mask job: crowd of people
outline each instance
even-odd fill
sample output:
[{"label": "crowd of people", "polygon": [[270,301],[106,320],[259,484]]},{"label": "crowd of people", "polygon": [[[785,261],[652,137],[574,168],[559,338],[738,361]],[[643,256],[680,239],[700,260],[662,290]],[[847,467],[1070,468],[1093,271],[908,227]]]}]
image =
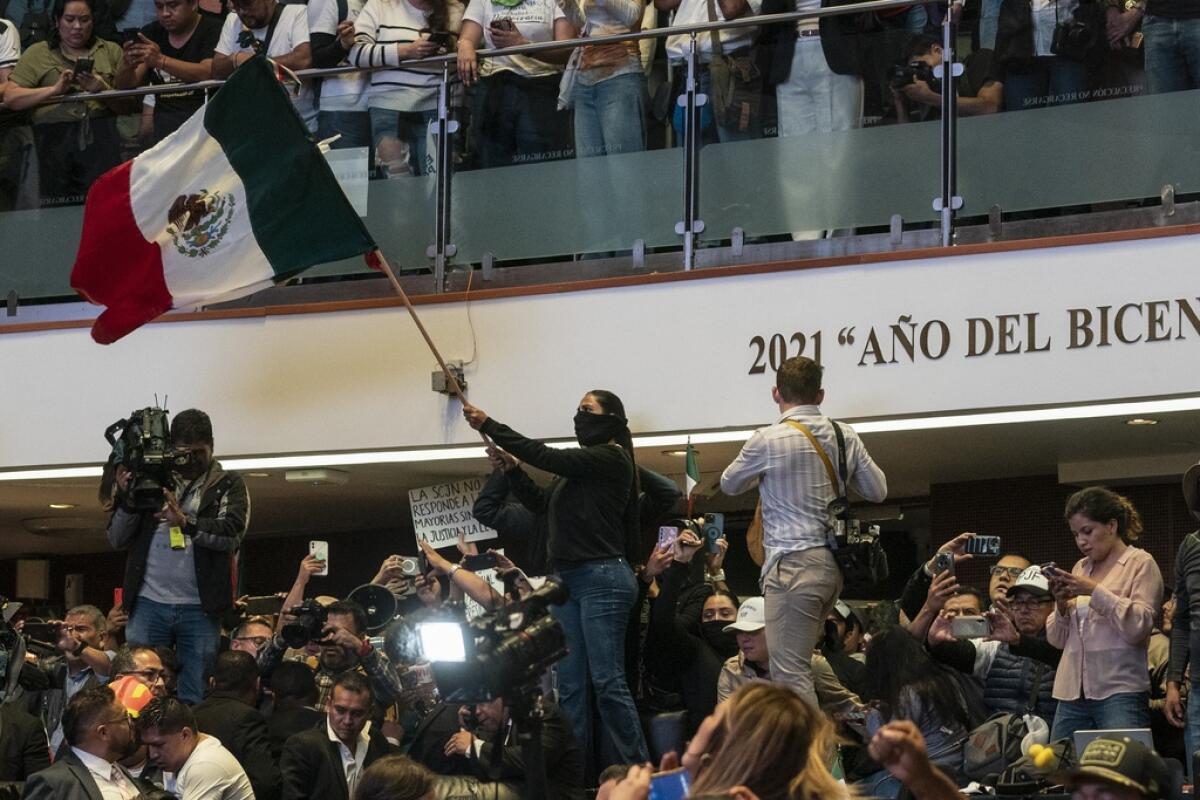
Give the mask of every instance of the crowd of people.
[{"label": "crowd of people", "polygon": [[[45,624],[6,606],[0,648],[0,775],[28,798],[234,800],[497,798],[646,798],[652,781],[679,782],[687,796],[771,800],[900,796],[944,800],[972,781],[993,786],[1014,780],[1071,787],[1078,797],[1166,797],[1177,780],[1164,756],[1190,765],[1200,714],[1187,700],[1200,599],[1197,533],[1181,544],[1171,595],[1153,558],[1136,544],[1146,532],[1130,501],[1101,486],[1075,491],[1064,508],[1064,527],[1082,556],[1073,564],[1037,563],[1021,553],[980,550],[971,531],[951,538],[914,571],[897,601],[869,608],[843,597],[849,574],[839,557],[838,502],[852,489],[869,503],[886,497],[887,478],[853,430],[822,415],[822,369],[798,356],[780,366],[772,392],[777,421],[752,435],[720,480],[729,495],[757,486],[760,507],[745,542],[762,566],[761,595],[738,597],[723,574],[729,539],[708,536],[680,514],[681,493],[672,480],[636,464],[625,406],[612,391],[590,390],[575,408],[576,448],[548,447],[464,403],[465,421],[491,439],[491,472],[475,503],[475,518],[522,545],[508,554],[487,551],[504,588],[475,573],[477,546],[461,541],[453,552],[420,543],[420,558],[389,554],[369,583],[396,605],[379,620],[380,600],[310,596],[311,581],[326,566],[316,553],[301,558],[294,583],[264,615],[258,598],[234,598],[238,555],[249,521],[250,499],[243,479],[214,460],[211,419],[194,408],[173,417],[174,486],[149,508],[117,452],[105,470],[99,498],[111,512],[108,542],[128,554],[119,603],[107,612],[84,604]],[[548,574],[569,598],[549,610],[566,646],[562,658],[527,683],[463,698],[417,643],[423,622],[461,622],[497,610],[496,619],[536,616],[528,602]],[[980,557],[993,559],[987,588],[959,583],[957,566]],[[1075,755],[1077,732],[1150,732],[1154,750],[1132,738],[1098,738]],[[1199,464],[1183,477],[1186,506],[1200,520]],[[990,750],[977,742],[988,730],[1005,733]],[[526,467],[552,475],[543,486]]]},{"label": "crowd of people", "polygon": [[[349,66],[376,69],[303,82],[294,95],[295,109],[314,136],[336,147],[368,147],[372,175],[391,179],[434,171],[432,122],[436,113],[442,66],[409,64],[436,55],[455,56],[450,111],[461,126],[453,144],[456,170],[622,153],[678,144],[684,131],[685,62],[693,39],[685,34],[648,39],[481,59],[479,51],[820,8],[819,0],[311,0],[301,4],[262,0],[7,0],[0,9],[0,210],[79,203],[95,177],[177,129],[205,101],[203,90],[166,91],[146,97],[63,103],[71,93],[188,83],[229,76],[243,61],[261,52],[287,70]],[[951,7],[936,2],[796,23],[730,28],[696,37],[699,91],[712,98],[699,115],[702,140],[711,143],[848,130],[867,124],[934,119],[940,112],[941,22],[947,12],[959,19],[965,70],[957,85],[959,113],[974,115],[1200,87],[1200,17],[1192,0],[975,0]]]}]

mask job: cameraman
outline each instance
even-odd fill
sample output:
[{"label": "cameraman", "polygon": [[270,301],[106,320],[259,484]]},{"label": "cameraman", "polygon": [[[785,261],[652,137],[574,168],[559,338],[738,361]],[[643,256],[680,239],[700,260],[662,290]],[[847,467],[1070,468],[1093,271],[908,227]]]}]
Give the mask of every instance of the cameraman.
[{"label": "cameraman", "polygon": [[[944,53],[939,37],[931,34],[923,34],[914,37],[907,46],[903,59],[895,70],[892,87],[898,122],[921,121],[939,118],[941,106],[941,83],[932,77],[932,70],[943,63]],[[985,49],[972,52],[963,62],[964,71],[957,81],[957,107],[960,117],[995,113],[1001,110],[1003,99],[1003,85],[996,77],[997,73],[993,51]]]},{"label": "cameraman", "polygon": [[233,605],[234,563],[248,524],[250,503],[245,483],[239,474],[225,471],[213,457],[213,435],[209,415],[191,408],[176,415],[169,428],[175,453],[187,454],[175,461],[175,491],[164,490],[165,505],[156,513],[135,510],[130,490],[134,475],[118,464],[117,473],[118,496],[108,529],[108,541],[112,547],[128,551],[123,589],[125,609],[128,613],[127,640],[152,645],[174,645],[182,665],[178,693],[185,702],[196,703],[203,698],[204,678],[219,648],[221,615]]},{"label": "cameraman", "polygon": [[59,653],[39,660],[34,668],[43,673],[49,688],[42,693],[42,717],[50,736],[49,744],[52,752],[57,752],[63,737],[61,722],[63,710],[72,697],[82,689],[105,684],[110,674],[111,660],[115,653],[101,649],[106,627],[106,616],[94,606],[84,605],[70,609],[63,622],[56,622],[58,635],[54,645]]},{"label": "cameraman", "polygon": [[[455,768],[442,774],[462,777],[439,777],[434,785],[437,798],[487,798],[491,800],[518,800],[527,795],[528,769],[514,731],[509,709],[502,697],[491,701],[463,707],[459,710],[460,730],[449,738],[444,745],[444,755],[454,759]],[[583,759],[569,727],[555,706],[548,704],[542,721],[541,740],[549,800],[575,800],[583,797]]]},{"label": "cameraman", "polygon": [[[321,632],[320,647],[315,678],[318,691],[317,709],[325,708],[337,679],[346,672],[357,672],[368,678],[376,702],[381,705],[389,705],[400,701],[403,690],[399,676],[385,654],[373,647],[365,636],[367,625],[366,615],[361,606],[351,600],[341,600],[326,607],[326,620]],[[265,679],[269,677],[281,661],[289,645],[278,633],[261,651],[258,658],[259,671]]]}]

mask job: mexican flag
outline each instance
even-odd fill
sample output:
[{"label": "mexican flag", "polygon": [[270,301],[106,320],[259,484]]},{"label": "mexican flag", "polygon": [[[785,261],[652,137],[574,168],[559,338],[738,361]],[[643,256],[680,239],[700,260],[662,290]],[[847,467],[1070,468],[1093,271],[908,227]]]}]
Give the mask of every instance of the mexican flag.
[{"label": "mexican flag", "polygon": [[239,68],[213,98],[179,129],[150,150],[108,172],[94,183],[87,196],[81,239],[70,283],[88,301],[107,306],[91,329],[96,342],[110,344],[168,310],[233,300],[280,282],[312,266],[374,251],[375,245],[264,58],[254,58]]},{"label": "mexican flag", "polygon": [[686,495],[688,507],[688,515],[691,516],[693,509],[693,499],[692,495],[694,490],[700,481],[700,473],[695,452],[690,440],[687,445],[686,454],[686,473],[685,477]]}]

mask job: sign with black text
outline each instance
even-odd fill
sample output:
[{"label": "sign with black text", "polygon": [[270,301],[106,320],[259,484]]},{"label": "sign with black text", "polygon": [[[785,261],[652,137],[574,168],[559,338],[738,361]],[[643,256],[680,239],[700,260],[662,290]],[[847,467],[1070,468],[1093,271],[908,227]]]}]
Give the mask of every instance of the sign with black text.
[{"label": "sign with black text", "polygon": [[484,481],[482,477],[409,490],[410,507],[417,541],[427,541],[436,548],[455,546],[461,536],[468,542],[497,538],[497,532],[476,521],[472,514],[472,508]]}]

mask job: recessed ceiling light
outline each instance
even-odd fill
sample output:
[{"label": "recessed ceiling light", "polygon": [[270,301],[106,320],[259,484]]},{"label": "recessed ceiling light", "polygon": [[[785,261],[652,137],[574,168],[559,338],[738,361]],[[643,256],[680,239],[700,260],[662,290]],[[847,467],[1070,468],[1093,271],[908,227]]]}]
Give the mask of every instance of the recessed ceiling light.
[{"label": "recessed ceiling light", "polygon": [[246,474],[248,477],[259,478],[266,478],[270,477],[270,473],[266,472],[250,472]]},{"label": "recessed ceiling light", "polygon": [[52,509],[59,510],[63,510],[76,508],[76,504],[70,503],[50,503],[49,506]]},{"label": "recessed ceiling light", "polygon": [[1125,421],[1125,424],[1131,426],[1152,426],[1158,424],[1158,420],[1147,418],[1132,418]]}]

